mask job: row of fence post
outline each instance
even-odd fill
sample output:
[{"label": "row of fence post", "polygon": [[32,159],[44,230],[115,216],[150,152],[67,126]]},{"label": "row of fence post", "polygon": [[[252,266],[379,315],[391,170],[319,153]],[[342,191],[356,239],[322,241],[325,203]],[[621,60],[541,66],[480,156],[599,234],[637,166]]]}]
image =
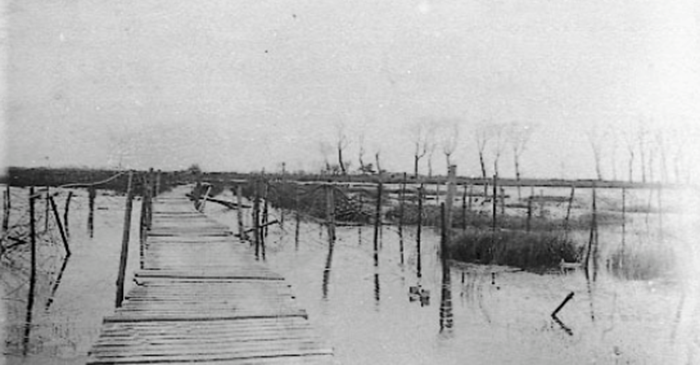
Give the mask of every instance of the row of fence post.
[{"label": "row of fence post", "polygon": [[[139,230],[139,268],[144,270],[145,264],[145,250],[147,246],[148,231],[152,228],[153,214],[153,200],[160,192],[162,188],[161,171],[154,172],[153,167],[147,173],[142,174],[142,195]],[[116,284],[116,290],[115,307],[121,307],[124,297],[124,289],[130,237],[131,219],[133,206],[134,190],[134,172],[130,171],[128,175],[123,230],[119,266]]]}]

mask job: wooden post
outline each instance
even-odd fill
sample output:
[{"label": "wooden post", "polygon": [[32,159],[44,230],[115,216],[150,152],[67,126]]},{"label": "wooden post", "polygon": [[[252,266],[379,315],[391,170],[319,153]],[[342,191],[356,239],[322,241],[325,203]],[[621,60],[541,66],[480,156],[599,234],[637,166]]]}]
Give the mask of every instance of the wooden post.
[{"label": "wooden post", "polygon": [[559,305],[551,314],[552,317],[556,317],[557,314],[568,302],[570,300],[574,297],[574,292],[570,292],[565,298]]},{"label": "wooden post", "polygon": [[622,221],[621,225],[622,231],[621,251],[619,263],[619,267],[622,268],[624,264],[625,249],[626,231],[626,190],[624,186],[622,189]]},{"label": "wooden post", "polygon": [[539,215],[541,219],[542,218],[544,217],[545,201],[543,191],[543,189],[540,189],[540,197],[539,201],[540,209]]},{"label": "wooden post", "polygon": [[374,247],[374,253],[375,263],[378,258],[378,246],[379,230],[381,229],[382,221],[381,223],[382,217],[381,209],[382,195],[382,191],[383,185],[380,180],[377,187],[377,197],[375,213],[374,235],[373,239]]},{"label": "wooden post", "polygon": [[71,200],[73,195],[73,191],[69,191],[68,195],[65,202],[64,211],[64,217],[63,221],[65,225],[65,231],[67,236],[70,236],[69,221],[69,213]]},{"label": "wooden post", "polygon": [[49,200],[50,196],[50,188],[47,184],[45,187],[46,190],[45,201],[44,223],[44,231],[47,231],[48,229],[49,220],[50,212],[49,208],[50,204]]},{"label": "wooden post", "polygon": [[500,197],[501,215],[504,216],[505,214],[505,191],[503,187],[501,186],[499,189],[500,193]]},{"label": "wooden post", "polygon": [[492,204],[492,231],[494,232],[496,231],[497,223],[497,176],[495,173],[493,176]]},{"label": "wooden post", "polygon": [[466,215],[467,205],[467,185],[466,183],[463,187],[462,204],[462,227],[463,231],[466,231],[467,225]]},{"label": "wooden post", "polygon": [[531,228],[532,210],[533,195],[531,194],[528,198],[527,212],[526,227],[526,232],[530,232]]},{"label": "wooden post", "polygon": [[259,181],[254,181],[254,192],[253,215],[254,241],[255,247],[255,255],[258,259],[260,255],[260,245],[261,241],[260,236],[260,212],[260,208],[259,185]]},{"label": "wooden post", "polygon": [[94,209],[96,194],[96,190],[93,184],[88,187],[89,208],[88,221],[88,229],[90,238],[94,237],[93,236],[94,230]]},{"label": "wooden post", "polygon": [[440,203],[440,216],[441,234],[440,247],[438,255],[444,261],[446,257],[447,239],[448,241],[447,234],[447,220],[446,207],[445,203]]},{"label": "wooden post", "polygon": [[[400,236],[403,236],[404,214],[405,201],[406,187],[406,172],[403,173],[403,178],[399,195],[399,223],[398,230]],[[401,252],[403,252],[403,245],[401,240]]]},{"label": "wooden post", "polygon": [[117,288],[115,304],[115,308],[120,308],[124,298],[124,282],[125,278],[128,254],[129,239],[130,233],[131,219],[133,196],[133,190],[132,185],[133,173],[131,170],[128,176],[126,200],[122,241],[119,268],[117,280]]},{"label": "wooden post", "polygon": [[9,222],[11,209],[11,201],[10,186],[8,183],[4,192],[3,218],[2,226],[3,230],[3,232],[7,232],[9,226]]},{"label": "wooden post", "polygon": [[330,183],[325,186],[326,204],[326,222],[329,242],[335,241],[335,204],[333,187]]},{"label": "wooden post", "polygon": [[445,201],[445,244],[449,245],[451,238],[451,233],[453,217],[453,204],[455,193],[456,188],[455,183],[456,177],[456,173],[457,165],[450,165],[448,168],[447,189],[447,193]]},{"label": "wooden post", "polygon": [[70,257],[71,253],[65,231],[59,215],[57,207],[52,197],[49,197],[49,199],[56,222],[58,226],[61,237],[66,253],[66,257]]},{"label": "wooden post", "polygon": [[298,249],[299,244],[300,222],[300,209],[301,209],[298,189],[300,188],[295,184],[294,188],[295,194],[295,245],[295,249]]},{"label": "wooden post", "polygon": [[262,221],[263,227],[264,237],[268,237],[268,206],[269,184],[266,180],[263,185],[263,212]]},{"label": "wooden post", "polygon": [[418,217],[417,227],[416,240],[417,248],[416,246],[417,256],[417,275],[419,279],[422,276],[421,269],[421,248],[422,214],[422,210],[423,204],[422,205],[423,196],[423,184],[421,183],[418,189]]},{"label": "wooden post", "polygon": [[25,323],[25,329],[23,343],[23,352],[25,356],[27,354],[32,318],[34,298],[34,292],[36,280],[36,236],[35,217],[34,194],[34,187],[30,187],[29,194],[29,205],[30,227],[30,258],[31,266],[28,297],[26,318]]},{"label": "wooden post", "polygon": [[571,191],[568,203],[567,210],[564,222],[565,238],[565,239],[568,238],[569,225],[570,215],[574,198],[575,192],[575,185],[572,184],[571,189]]},{"label": "wooden post", "polygon": [[237,208],[237,218],[239,237],[242,240],[247,240],[247,235],[245,231],[243,220],[243,213],[242,190],[242,185],[238,184],[236,187],[236,195],[238,207]]}]

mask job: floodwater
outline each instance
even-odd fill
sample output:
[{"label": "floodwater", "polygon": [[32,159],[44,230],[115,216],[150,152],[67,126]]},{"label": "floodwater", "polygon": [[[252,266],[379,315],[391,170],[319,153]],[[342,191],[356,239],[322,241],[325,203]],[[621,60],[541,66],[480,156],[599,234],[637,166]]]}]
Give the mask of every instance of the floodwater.
[{"label": "floodwater", "polygon": [[[103,317],[112,313],[114,309],[116,282],[124,219],[124,197],[110,192],[98,190],[95,205],[93,238],[89,235],[87,226],[88,208],[87,191],[75,189],[70,205],[69,224],[71,256],[66,260],[63,245],[54,220],[49,220],[49,233],[44,233],[45,223],[45,203],[43,199],[35,201],[38,236],[42,237],[37,244],[37,273],[33,301],[29,300],[30,286],[29,251],[26,244],[0,260],[2,279],[0,287],[0,336],[3,340],[1,364],[85,364],[90,347],[99,335]],[[28,189],[12,188],[12,200],[13,214],[10,221],[26,226],[28,222],[27,207]],[[138,213],[139,203],[135,202],[132,218],[131,239],[128,272],[132,272],[138,264]],[[54,198],[62,219],[67,190],[62,190]],[[128,279],[127,288],[134,284]]]},{"label": "floodwater", "polygon": [[[700,301],[698,251],[690,240],[683,241],[688,248],[681,275],[650,281],[624,281],[602,271],[596,282],[589,283],[582,272],[534,274],[501,267],[443,263],[437,258],[438,234],[429,228],[423,228],[419,276],[415,226],[406,228],[402,238],[394,226],[383,226],[375,259],[372,227],[337,227],[337,240],[330,246],[324,226],[301,219],[298,237],[294,212],[284,212],[284,224],[268,228],[266,262],[289,280],[301,306],[307,310],[311,322],[334,347],[337,360],[343,364],[468,364],[689,364],[700,363],[699,315]],[[29,328],[25,326],[28,305],[27,254],[15,254],[15,263],[2,259],[3,354],[7,364],[84,364],[87,352],[99,334],[102,317],[113,313],[116,277],[124,211],[124,197],[101,191],[97,198],[94,237],[87,235],[87,192],[76,190],[71,209],[71,256],[66,262],[59,239],[53,232],[51,242],[40,243],[40,266]],[[132,272],[138,262],[138,202],[134,208],[127,285],[132,285]],[[667,219],[677,224],[676,235],[692,238],[699,226],[697,216],[681,215]],[[206,208],[207,214],[237,231],[235,212],[211,203]],[[601,240],[617,240],[616,229],[601,229]],[[574,297],[561,309],[556,320],[549,315],[573,291]],[[408,292],[417,285],[424,290],[424,301]],[[13,189],[13,197],[27,197],[26,189]],[[62,212],[65,195],[64,190],[55,198]],[[273,211],[273,218],[282,219],[282,212]],[[37,210],[43,210],[42,202],[37,202]],[[19,205],[17,198],[13,200],[13,209]]]},{"label": "floodwater", "polygon": [[[297,241],[295,213],[286,211],[283,225],[270,227],[268,235],[266,261],[289,281],[313,324],[334,346],[336,357],[342,364],[465,364],[700,364],[700,339],[698,329],[700,316],[696,275],[644,281],[634,281],[619,279],[603,271],[594,282],[589,282],[582,271],[535,274],[502,267],[443,263],[437,257],[439,234],[428,228],[423,229],[420,277],[418,272],[415,227],[407,227],[403,235],[404,254],[400,249],[402,240],[395,226],[385,226],[382,230],[375,260],[372,227],[337,227],[337,240],[330,246],[325,226],[301,220]],[[206,207],[208,214],[236,231],[236,214],[212,203]],[[429,292],[429,301],[423,302],[409,294],[410,288],[418,285]],[[572,291],[574,296],[553,319],[550,315]],[[615,235],[602,229],[602,238]],[[282,219],[279,210],[272,219]]]}]

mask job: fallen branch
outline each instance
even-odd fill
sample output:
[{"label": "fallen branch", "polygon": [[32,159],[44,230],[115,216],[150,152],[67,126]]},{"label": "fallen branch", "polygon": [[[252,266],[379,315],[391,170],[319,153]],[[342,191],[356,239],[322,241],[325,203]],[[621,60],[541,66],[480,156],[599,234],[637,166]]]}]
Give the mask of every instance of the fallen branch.
[{"label": "fallen branch", "polygon": [[551,315],[552,317],[556,317],[556,314],[574,297],[574,293],[573,291],[569,293],[558,307],[553,311]]},{"label": "fallen branch", "polygon": [[[200,199],[209,201],[220,204],[227,207],[231,209],[238,209],[238,204],[233,202],[226,201],[210,197],[200,197]],[[192,199],[196,199],[196,197],[191,194],[187,193],[189,194],[185,194],[188,198]],[[241,208],[251,208],[251,206],[243,204]]]}]

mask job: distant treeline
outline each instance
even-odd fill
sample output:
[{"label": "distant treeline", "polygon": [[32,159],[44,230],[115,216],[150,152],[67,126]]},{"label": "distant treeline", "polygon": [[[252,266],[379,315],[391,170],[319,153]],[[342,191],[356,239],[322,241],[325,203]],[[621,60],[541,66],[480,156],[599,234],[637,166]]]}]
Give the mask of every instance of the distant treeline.
[{"label": "distant treeline", "polygon": [[[10,167],[7,174],[1,178],[3,183],[8,183],[14,186],[57,186],[79,183],[88,184],[105,180],[119,173],[120,170],[76,168],[32,168]],[[384,183],[397,184],[404,180],[404,173],[365,174],[331,175],[296,173],[281,174],[277,173],[263,175],[266,180],[285,180],[305,182],[364,183],[377,183],[380,179]],[[161,176],[164,186],[193,183],[199,180],[214,183],[219,182],[225,184],[233,180],[246,180],[254,177],[259,178],[262,173],[212,172],[202,172],[201,176],[189,169],[179,171],[162,171]],[[594,186],[600,188],[652,188],[659,186],[655,183],[645,183],[614,181],[580,180],[548,179],[521,179],[520,186],[527,187],[566,187],[589,188]],[[410,184],[419,182],[427,184],[446,184],[446,176],[436,176],[430,177],[420,176],[418,180],[412,175],[406,175],[406,181]],[[117,178],[99,186],[98,188],[122,191],[126,188],[127,175],[123,174]],[[477,185],[492,184],[492,179],[457,177],[456,183],[460,185]],[[498,178],[498,186],[517,186],[518,182],[514,179],[504,178]],[[147,171],[137,171],[137,173],[144,173]]]},{"label": "distant treeline", "polygon": [[[519,185],[516,179],[506,178],[498,178],[498,185],[514,187],[518,186],[527,187],[563,187],[590,188],[594,186],[598,188],[654,188],[659,187],[659,183],[645,183],[620,181],[576,180],[552,179],[521,179]],[[325,175],[319,174],[293,173],[282,174],[277,173],[267,173],[263,176],[268,180],[284,180],[306,182],[362,183],[376,183],[380,181],[380,175],[374,174]],[[260,177],[262,173],[244,173],[212,172],[203,174],[202,180],[213,182],[225,182],[233,180],[245,180],[253,176]],[[420,183],[429,184],[446,184],[447,176],[435,176],[431,177],[421,176],[417,180],[413,175],[407,174],[406,181],[410,184]],[[455,182],[459,185],[477,185],[492,184],[494,180],[458,176]],[[404,179],[404,173],[386,173],[381,175],[382,183],[397,184],[402,183]]]},{"label": "distant treeline", "polygon": [[[127,187],[128,175],[125,171],[104,169],[70,168],[32,168],[10,167],[1,182],[15,187],[42,186],[56,187],[61,186],[80,188],[95,184],[95,188],[125,193]],[[185,172],[162,172],[160,182],[162,191],[179,183],[180,176],[186,176]],[[147,171],[135,171],[133,183],[135,191],[140,194]]]}]

